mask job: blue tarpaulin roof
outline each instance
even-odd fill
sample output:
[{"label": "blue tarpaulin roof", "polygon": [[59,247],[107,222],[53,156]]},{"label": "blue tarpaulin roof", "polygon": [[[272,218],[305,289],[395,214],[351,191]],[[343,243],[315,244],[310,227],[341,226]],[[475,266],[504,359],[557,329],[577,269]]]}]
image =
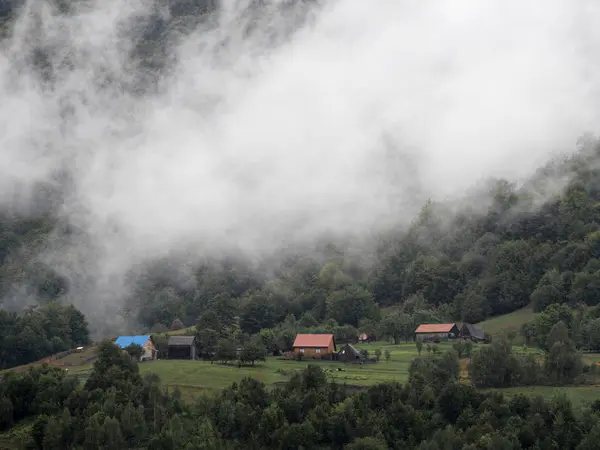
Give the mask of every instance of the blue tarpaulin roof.
[{"label": "blue tarpaulin roof", "polygon": [[140,335],[136,336],[119,336],[116,340],[114,344],[122,348],[125,348],[133,344],[140,346],[143,346],[150,339],[151,335]]}]

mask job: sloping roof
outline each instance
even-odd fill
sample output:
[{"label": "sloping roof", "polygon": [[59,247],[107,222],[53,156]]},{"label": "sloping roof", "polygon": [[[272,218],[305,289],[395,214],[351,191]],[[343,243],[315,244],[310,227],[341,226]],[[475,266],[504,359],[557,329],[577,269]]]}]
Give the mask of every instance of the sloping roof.
[{"label": "sloping roof", "polygon": [[119,336],[114,343],[116,345],[122,348],[125,348],[133,344],[140,346],[143,346],[151,337],[151,335],[139,335],[137,336]]},{"label": "sloping roof", "polygon": [[296,338],[292,347],[313,348],[323,348],[329,346],[333,339],[333,334],[297,334]]},{"label": "sloping roof", "polygon": [[415,333],[443,333],[450,332],[456,325],[453,323],[449,324],[421,324],[415,331]]},{"label": "sloping roof", "polygon": [[170,336],[168,342],[168,346],[190,346],[194,345],[195,336],[189,336],[181,335],[179,336]]},{"label": "sloping roof", "polygon": [[350,349],[357,355],[362,357],[362,355],[358,349],[351,344],[347,344],[346,346]]},{"label": "sloping roof", "polygon": [[467,328],[469,332],[470,335],[478,339],[485,339],[485,332],[480,328],[474,325],[466,323],[462,325]]}]

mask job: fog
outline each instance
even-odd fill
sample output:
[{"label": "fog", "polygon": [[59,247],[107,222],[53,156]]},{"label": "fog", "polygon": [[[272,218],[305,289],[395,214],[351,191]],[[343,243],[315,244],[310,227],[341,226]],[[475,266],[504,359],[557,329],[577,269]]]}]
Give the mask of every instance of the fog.
[{"label": "fog", "polygon": [[[154,13],[169,21],[169,10],[144,0],[83,1],[70,15],[60,15],[47,3],[32,0],[23,8],[0,54],[0,201],[4,206],[27,201],[28,190],[37,182],[51,179],[58,168],[70,172],[71,188],[60,214],[84,233],[77,238],[57,240],[42,257],[72,280],[74,301],[91,315],[115,310],[124,291],[123,273],[145,261],[177,250],[207,255],[235,251],[258,255],[306,243],[322,233],[363,235],[389,225],[391,221],[410,222],[426,198],[455,197],[482,179],[493,176],[520,180],[554,155],[571,152],[583,131],[597,131],[600,79],[595,74],[595,60],[600,44],[600,3],[591,1],[513,1],[440,0],[432,2],[337,0],[310,7],[289,7],[284,14],[275,12],[278,1],[262,1],[261,13],[249,17],[246,1],[223,0],[220,11],[190,34],[172,34],[167,53],[171,62],[150,91],[135,90],[136,84],[153,76],[152,71],[141,73],[129,57],[140,34],[138,25]],[[44,66],[53,73],[51,82],[33,71],[41,58],[32,51],[41,44],[49,55]],[[257,22],[251,34],[241,31],[252,20]]]}]

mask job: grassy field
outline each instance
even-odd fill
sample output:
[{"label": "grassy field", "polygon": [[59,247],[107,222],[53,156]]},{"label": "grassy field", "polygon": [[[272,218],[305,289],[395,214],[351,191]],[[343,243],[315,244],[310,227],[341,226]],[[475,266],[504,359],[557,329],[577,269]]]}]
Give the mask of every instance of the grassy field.
[{"label": "grassy field", "polygon": [[[389,381],[407,382],[410,362],[418,355],[415,343],[406,343],[395,345],[383,342],[356,345],[360,349],[367,349],[373,357],[375,349],[389,350],[392,358],[387,363],[383,357],[379,363],[359,365],[327,361],[294,361],[271,357],[253,367],[239,367],[235,364],[225,365],[201,361],[173,360],[160,360],[141,363],[139,367],[142,374],[150,372],[160,375],[163,385],[171,389],[177,386],[181,391],[185,399],[192,400],[199,394],[217,392],[248,376],[259,380],[271,386],[288,380],[294,372],[303,369],[309,364],[315,364],[324,368],[332,380],[354,386],[366,386]],[[600,398],[600,387],[592,386],[557,388],[539,386],[519,388],[501,389],[507,395],[513,395],[520,392],[530,395],[539,395],[550,397],[558,393],[564,393],[577,405],[588,403]],[[68,367],[69,375],[78,376],[84,383],[92,368],[92,363]],[[94,349],[90,348],[81,353],[75,353],[63,359],[74,364],[89,358]],[[588,364],[600,361],[600,354],[584,354],[584,361]],[[466,381],[468,360],[461,360],[461,378]],[[539,352],[535,350],[517,346],[512,349],[517,353]],[[439,344],[441,350],[449,349],[450,344]],[[26,365],[17,370],[23,370]]]},{"label": "grassy field", "polygon": [[[203,361],[165,360],[150,361],[139,364],[141,374],[152,372],[160,376],[163,385],[171,389],[178,386],[185,398],[190,400],[202,393],[216,392],[249,376],[271,386],[288,380],[293,373],[304,368],[309,364],[321,365],[332,380],[354,386],[366,386],[389,381],[407,382],[410,363],[418,354],[414,342],[395,345],[385,342],[377,342],[368,344],[356,344],[359,349],[367,349],[373,358],[375,349],[390,350],[391,360],[387,363],[383,357],[379,363],[359,365],[325,361],[294,361],[271,357],[253,367],[239,367],[235,364],[225,365]],[[536,387],[502,389],[508,396],[519,392],[547,397],[563,392],[577,405],[593,401],[600,398],[600,387],[587,386],[562,388]],[[479,326],[491,335],[497,335],[510,330],[518,330],[523,324],[536,316],[530,308],[525,308],[518,311],[481,322]],[[68,369],[69,374],[76,375],[84,382],[92,368],[91,360],[97,348],[91,346],[78,353],[74,353],[58,360],[51,360],[50,364],[63,365]],[[516,345],[512,348],[515,353],[540,353],[541,358],[541,351]],[[583,359],[586,364],[600,362],[600,354],[584,354]],[[461,380],[468,381],[468,360],[461,360]],[[190,334],[191,328],[164,334]],[[12,369],[19,371],[24,370],[37,363]],[[442,343],[438,345],[442,351],[451,345]]]},{"label": "grassy field", "polygon": [[504,315],[491,318],[476,325],[492,336],[511,331],[519,331],[519,330],[523,324],[533,319],[536,315],[530,307],[527,307]]},{"label": "grassy field", "polygon": [[[248,366],[239,368],[236,364],[223,365],[206,361],[172,360],[159,360],[140,363],[140,373],[153,372],[160,376],[164,386],[171,388],[178,386],[184,396],[189,399],[203,392],[214,392],[222,389],[249,376],[270,385],[288,380],[293,373],[306,367],[310,364],[318,365],[324,368],[332,380],[354,386],[364,386],[389,381],[405,382],[408,377],[408,371],[411,361],[417,354],[415,343],[395,345],[384,343],[361,344],[356,347],[368,349],[372,357],[377,347],[384,352],[387,348],[391,354],[390,362],[386,362],[383,355],[379,363],[361,365],[327,361],[300,361],[286,360],[276,357],[268,357],[266,361],[257,364],[253,367]],[[79,376],[84,382],[91,368],[91,364],[78,367],[70,367],[68,373]],[[442,343],[440,347],[449,347]]]},{"label": "grassy field", "polygon": [[506,396],[509,397],[519,394],[524,394],[530,396],[541,396],[548,399],[558,395],[565,395],[572,403],[576,407],[581,407],[589,404],[596,400],[600,400],[600,386],[576,386],[562,387],[540,386],[533,386],[529,387],[524,387],[497,389],[494,390],[501,392]]},{"label": "grassy field", "polygon": [[[375,349],[389,350],[391,354],[390,362],[386,362],[383,357],[380,362],[373,364],[358,365],[327,361],[294,361],[271,357],[253,367],[244,367],[238,368],[236,364],[225,365],[201,361],[171,360],[159,360],[140,363],[140,373],[153,372],[160,376],[163,385],[171,389],[177,386],[186,400],[193,400],[198,394],[216,392],[249,376],[272,386],[288,380],[293,373],[304,368],[309,364],[315,364],[324,368],[332,380],[354,386],[366,386],[389,381],[407,382],[408,370],[411,362],[418,354],[414,343],[396,345],[385,343],[357,344],[359,349],[366,348],[373,355]],[[600,387],[591,386],[556,388],[539,386],[503,389],[499,390],[509,396],[519,393],[549,397],[562,392],[577,406],[588,403],[600,398]],[[84,382],[92,367],[88,365],[69,368],[69,373],[78,376]],[[600,361],[600,354],[585,354],[584,359],[587,364]],[[468,360],[461,360],[461,378],[466,381]],[[527,349],[515,346],[514,351],[518,353],[532,352],[537,353],[537,349]],[[441,350],[447,349],[450,345],[442,343]]]}]

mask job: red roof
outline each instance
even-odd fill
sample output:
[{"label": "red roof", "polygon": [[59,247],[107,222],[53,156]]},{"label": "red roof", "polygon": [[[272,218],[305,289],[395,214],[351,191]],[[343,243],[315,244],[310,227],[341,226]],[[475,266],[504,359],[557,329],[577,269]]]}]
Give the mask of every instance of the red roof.
[{"label": "red roof", "polygon": [[332,343],[333,339],[333,334],[298,334],[294,342],[293,347],[310,348],[327,348]]},{"label": "red roof", "polygon": [[453,322],[449,324],[422,324],[416,329],[415,333],[444,333],[449,332],[456,326]]}]

